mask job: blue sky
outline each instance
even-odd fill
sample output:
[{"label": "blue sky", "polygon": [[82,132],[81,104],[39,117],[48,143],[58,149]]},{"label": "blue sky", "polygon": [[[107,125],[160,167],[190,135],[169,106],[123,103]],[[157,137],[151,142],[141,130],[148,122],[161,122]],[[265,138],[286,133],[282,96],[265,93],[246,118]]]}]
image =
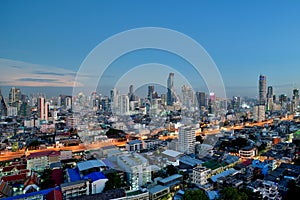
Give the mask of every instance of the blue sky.
[{"label": "blue sky", "polygon": [[[46,80],[60,78],[53,73],[58,72],[66,73],[66,79],[69,84],[71,80],[70,74],[76,72],[86,56],[98,44],[114,34],[133,28],[153,26],[169,28],[183,33],[193,38],[206,49],[220,70],[229,96],[234,95],[245,95],[256,96],[257,91],[258,77],[260,73],[267,75],[269,85],[274,85],[276,93],[285,93],[290,94],[294,87],[300,88],[300,27],[300,1],[261,1],[257,0],[245,1],[123,1],[43,1],[33,0],[25,1],[1,0],[0,7],[0,67],[3,71],[0,84],[4,86],[22,85],[22,83],[14,81],[8,82],[4,77],[18,76],[18,80],[23,81],[23,85],[31,87],[42,78]],[[129,65],[137,60],[150,62],[148,52],[143,52],[124,60],[124,65]],[[26,69],[10,74],[7,61],[16,62],[23,62]],[[167,62],[171,65],[176,63],[167,60],[170,56],[159,55],[155,52],[150,53],[150,57],[154,57],[155,62]],[[48,74],[37,74],[32,64],[45,68]],[[59,83],[53,85],[53,81],[43,82],[44,86],[53,86],[60,87]],[[57,81],[68,87],[64,81]],[[22,77],[22,72],[27,75]]]}]

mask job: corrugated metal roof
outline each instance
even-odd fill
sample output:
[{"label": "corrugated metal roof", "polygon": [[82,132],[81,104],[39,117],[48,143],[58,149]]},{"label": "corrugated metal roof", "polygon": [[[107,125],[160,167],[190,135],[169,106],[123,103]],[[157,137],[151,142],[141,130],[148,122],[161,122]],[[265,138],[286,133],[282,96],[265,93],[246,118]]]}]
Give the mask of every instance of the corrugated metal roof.
[{"label": "corrugated metal roof", "polygon": [[106,166],[104,162],[100,160],[87,160],[89,161],[79,162],[77,165],[77,166],[80,172],[81,171],[82,171],[93,168],[104,167]]}]

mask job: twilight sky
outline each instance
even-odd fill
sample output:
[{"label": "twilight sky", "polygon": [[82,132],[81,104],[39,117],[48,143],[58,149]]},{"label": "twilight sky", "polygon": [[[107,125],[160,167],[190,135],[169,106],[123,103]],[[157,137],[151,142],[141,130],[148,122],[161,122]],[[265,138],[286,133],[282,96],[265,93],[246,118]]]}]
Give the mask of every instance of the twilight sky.
[{"label": "twilight sky", "polygon": [[[27,1],[3,0],[0,3],[0,86],[5,90],[11,86],[24,87],[26,94],[35,91],[38,86],[38,92],[43,91],[43,86],[53,94],[57,87],[62,88],[61,93],[69,90],[72,86],[75,74],[86,57],[99,43],[116,34],[133,28],[150,27],[162,27],[178,31],[192,38],[200,44],[212,58],[221,73],[227,92],[227,96],[238,95],[257,96],[258,75],[262,74],[266,75],[268,85],[273,85],[276,94],[285,93],[289,95],[294,87],[300,88],[300,2],[296,0],[285,1],[271,0],[256,0],[240,1],[236,0],[222,1],[135,1],[131,0],[123,1],[110,1],[57,0],[47,1],[31,0]],[[160,63],[176,69],[187,69],[186,63],[176,56],[165,52],[153,50],[142,50],[125,55],[111,65],[105,76],[108,84],[107,89],[110,89],[109,81],[120,71],[127,71],[136,66],[148,63]],[[203,80],[199,80],[199,90],[205,90]],[[187,71],[186,79],[193,78],[192,72]],[[165,83],[168,78],[166,73]],[[180,83],[174,85],[180,87]]]}]

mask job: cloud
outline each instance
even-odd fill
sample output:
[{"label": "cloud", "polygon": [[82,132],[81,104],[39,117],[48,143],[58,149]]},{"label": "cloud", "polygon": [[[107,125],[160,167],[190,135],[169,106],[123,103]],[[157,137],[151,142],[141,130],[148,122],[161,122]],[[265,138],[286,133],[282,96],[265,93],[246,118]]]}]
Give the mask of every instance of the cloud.
[{"label": "cloud", "polygon": [[19,80],[17,81],[28,82],[61,82],[59,80],[55,79],[45,79],[31,78],[21,78],[16,80]]},{"label": "cloud", "polygon": [[[3,86],[25,86],[40,87],[45,86],[66,87],[73,87],[76,74],[76,72],[74,71],[62,68],[41,65],[24,62],[0,58],[0,70],[1,68],[0,78],[1,82],[0,83]],[[82,84],[78,83],[75,85],[79,86]]]}]

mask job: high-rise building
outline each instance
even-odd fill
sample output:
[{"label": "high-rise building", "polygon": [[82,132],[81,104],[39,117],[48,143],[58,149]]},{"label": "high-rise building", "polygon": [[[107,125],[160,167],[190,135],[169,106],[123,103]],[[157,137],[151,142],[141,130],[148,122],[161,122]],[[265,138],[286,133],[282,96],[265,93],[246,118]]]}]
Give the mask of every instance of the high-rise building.
[{"label": "high-rise building", "polygon": [[118,114],[121,115],[125,115],[129,114],[129,99],[128,95],[120,95],[118,98]]},{"label": "high-rise building", "polygon": [[39,97],[38,100],[38,113],[39,119],[44,120],[45,118],[45,99],[43,97]]},{"label": "high-rise building", "polygon": [[261,122],[265,120],[265,105],[256,105],[255,107],[254,105],[253,111],[253,115],[254,121]]},{"label": "high-rise building", "polygon": [[267,93],[267,98],[273,98],[273,87],[272,86],[268,86]]},{"label": "high-rise building", "polygon": [[152,100],[153,99],[154,91],[155,93],[154,86],[153,85],[149,85],[148,88],[148,96],[147,96],[149,100]]},{"label": "high-rise building", "polygon": [[1,87],[0,90],[0,116],[6,116],[7,114],[7,107],[1,91]]},{"label": "high-rise building", "polygon": [[180,126],[178,130],[178,151],[184,153],[188,154],[195,153],[196,132],[196,129],[190,126]]},{"label": "high-rise building", "polygon": [[206,107],[207,103],[206,105],[206,97],[205,92],[196,92],[196,96],[198,103],[199,108],[203,107],[201,106]]},{"label": "high-rise building", "polygon": [[13,87],[10,89],[9,96],[9,105],[11,106],[15,106],[13,105],[15,102],[19,102],[21,98],[21,94],[20,89]]},{"label": "high-rise building", "polygon": [[189,86],[183,85],[182,88],[182,104],[187,107],[190,107],[195,104],[194,92],[193,91]]},{"label": "high-rise building", "polygon": [[168,106],[172,106],[175,101],[174,90],[174,73],[169,73],[169,76],[167,82],[167,104]]},{"label": "high-rise building", "polygon": [[294,108],[297,109],[299,105],[299,90],[298,89],[294,89],[293,92],[293,100]]},{"label": "high-rise building", "polygon": [[259,105],[265,105],[266,103],[266,94],[267,96],[266,89],[266,76],[262,75],[260,75],[259,78]]},{"label": "high-rise building", "polygon": [[282,93],[279,97],[279,102],[282,108],[282,109],[286,109],[287,107],[288,99],[287,95],[283,94]]},{"label": "high-rise building", "polygon": [[20,89],[13,87],[10,89],[9,96],[9,100],[8,105],[11,107],[15,107],[17,108],[17,112],[19,112],[22,101],[21,103],[21,93]]},{"label": "high-rise building", "polygon": [[268,86],[267,93],[267,99],[266,106],[266,110],[271,111],[269,110],[273,110],[273,104],[275,103],[273,97],[274,96],[273,92],[273,88],[272,86]]}]

